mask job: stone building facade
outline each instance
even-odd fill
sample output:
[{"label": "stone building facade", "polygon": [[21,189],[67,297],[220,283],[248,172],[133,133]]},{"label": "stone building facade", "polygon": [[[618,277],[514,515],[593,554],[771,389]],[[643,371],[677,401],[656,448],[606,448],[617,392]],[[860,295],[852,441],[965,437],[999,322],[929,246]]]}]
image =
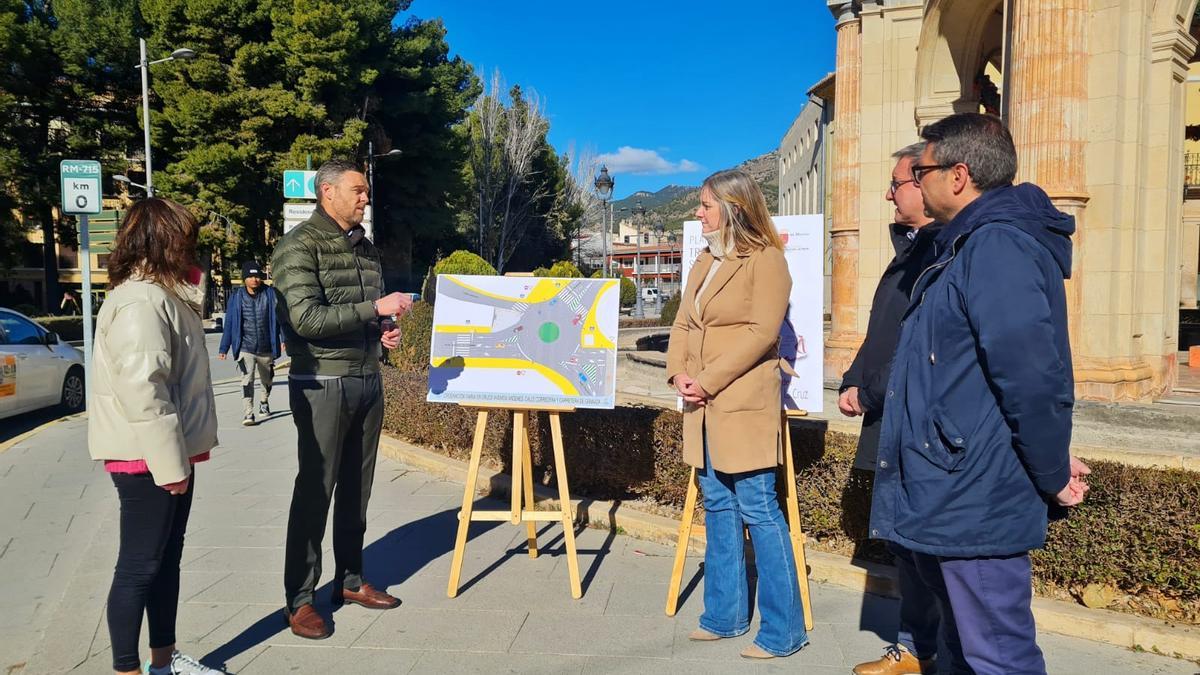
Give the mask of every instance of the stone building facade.
[{"label": "stone building facade", "polygon": [[1149,401],[1171,392],[1177,374],[1180,306],[1194,295],[1197,248],[1184,246],[1184,156],[1186,83],[1197,43],[1191,29],[1197,0],[828,0],[837,21],[835,116],[831,130],[833,302],[827,373],[836,376],[847,366],[865,331],[873,287],[891,253],[885,232],[891,209],[882,199],[891,167],[890,152],[916,140],[919,127],[954,112],[992,110],[1003,115],[1013,134],[1019,157],[1018,180],[1039,183],[1060,209],[1076,216],[1075,260],[1067,291],[1078,398],[1107,401]]},{"label": "stone building facade", "polygon": [[829,125],[833,117],[834,76],[830,73],[808,90],[805,104],[781,140],[778,150],[778,215],[825,214],[824,287],[824,313],[830,312],[832,268],[829,230],[827,166],[829,155],[827,146]]}]

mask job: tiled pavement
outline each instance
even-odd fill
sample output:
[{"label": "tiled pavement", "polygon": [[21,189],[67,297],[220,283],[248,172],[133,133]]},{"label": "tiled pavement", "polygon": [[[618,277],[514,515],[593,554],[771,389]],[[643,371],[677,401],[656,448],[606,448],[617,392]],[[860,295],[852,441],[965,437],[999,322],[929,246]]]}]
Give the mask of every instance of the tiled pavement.
[{"label": "tiled pavement", "polygon": [[[581,600],[570,599],[560,529],[554,524],[540,528],[544,554],[531,561],[524,551],[524,529],[501,523],[472,524],[460,596],[449,600],[445,592],[461,485],[438,480],[382,458],[377,471],[366,550],[368,578],[403,598],[401,608],[381,613],[350,606],[332,613],[336,634],[322,642],[303,641],[287,633],[281,613],[283,541],[294,470],[295,432],[286,411],[286,386],[272,394],[277,416],[253,428],[241,428],[237,385],[217,386],[222,445],[198,471],[195,502],[186,545],[178,633],[182,650],[238,673],[509,673],[688,673],[772,672],[847,673],[853,663],[876,656],[895,631],[895,602],[820,584],[812,585],[816,623],[810,646],[791,658],[756,664],[737,657],[751,636],[702,645],[685,640],[700,614],[702,579],[697,578],[698,559],[690,558],[685,579],[693,581],[676,618],[663,615],[671,549],[602,530],[583,530],[578,538],[585,593]],[[0,669],[11,673],[112,672],[103,609],[116,551],[116,495],[107,476],[87,458],[84,419],[55,424],[0,455]],[[1052,673],[1198,673],[1200,666],[1187,662],[1049,634],[1040,637]],[[330,612],[327,582],[318,598],[319,610]],[[332,565],[327,539],[326,578]]]}]

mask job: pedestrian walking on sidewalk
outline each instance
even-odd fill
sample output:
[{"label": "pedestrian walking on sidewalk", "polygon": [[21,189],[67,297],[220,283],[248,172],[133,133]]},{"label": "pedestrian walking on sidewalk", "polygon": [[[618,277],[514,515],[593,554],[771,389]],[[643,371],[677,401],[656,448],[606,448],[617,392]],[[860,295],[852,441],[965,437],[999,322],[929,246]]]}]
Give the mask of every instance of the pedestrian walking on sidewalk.
[{"label": "pedestrian walking on sidewalk", "polygon": [[328,509],[333,501],[334,605],[349,602],[373,609],[391,609],[401,601],[364,581],[362,549],[383,416],[383,398],[380,369],[381,346],[394,349],[401,335],[393,319],[411,308],[411,297],[397,292],[384,296],[380,256],[361,224],[369,198],[367,181],[359,166],[337,159],[320,166],[314,179],[319,202],[312,216],[289,233],[278,243],[271,262],[290,363],[289,398],[298,436],[298,467],[287,528],[284,579],[287,621],[295,636],[321,640],[331,634],[325,621],[314,608],[314,592],[319,579]]},{"label": "pedestrian walking on sidewalk", "polygon": [[93,459],[103,460],[117,491],[120,503],[120,540],[118,558],[107,602],[107,617],[115,673],[143,673],[138,646],[143,614],[147,617],[151,658],[144,668],[152,675],[218,673],[175,650],[181,557],[195,484],[193,465],[206,460],[217,443],[217,422],[201,316],[204,297],[203,273],[195,266],[198,223],[184,207],[165,199],[147,198],[132,205],[112,247],[108,267],[111,289],[97,319],[88,424],[89,451]]},{"label": "pedestrian walking on sidewalk", "polygon": [[1074,395],[1064,279],[1070,275],[1074,218],[1057,210],[1044,191],[1032,184],[1012,185],[1018,166],[1012,136],[998,117],[962,112],[925,127],[921,134],[927,145],[911,171],[929,216],[945,224],[935,237],[939,255],[916,279],[902,324],[886,394],[870,522],[871,535],[905,551],[920,574],[940,575],[950,612],[941,619],[954,621],[967,669],[982,675],[1046,672],[1031,609],[1032,584],[1029,551],[1044,546],[1050,508],[1080,504],[1086,492],[1086,467],[1069,456]]},{"label": "pedestrian walking on sidewalk", "polygon": [[704,182],[696,215],[708,244],[693,266],[670,337],[667,356],[669,380],[684,398],[684,460],[696,468],[703,495],[708,542],[705,554],[704,612],[690,640],[714,641],[748,632],[750,611],[742,527],[749,527],[756,560],[760,628],[753,644],[741,652],[743,657],[763,659],[790,655],[808,644],[790,535],[777,498],[775,484],[780,455],[781,370],[778,341],[789,301],[791,281],[781,242],[761,192],[748,172],[736,170],[715,173]]},{"label": "pedestrian walking on sidewalk", "polygon": [[254,404],[254,384],[256,373],[262,386],[262,393],[257,407],[258,420],[270,417],[269,398],[275,374],[275,361],[281,356],[282,338],[277,319],[275,290],[265,284],[266,273],[257,261],[247,261],[242,266],[243,287],[233,293],[228,301],[218,359],[225,360],[231,348],[240,374],[244,405],[242,425],[250,427],[256,423]]}]

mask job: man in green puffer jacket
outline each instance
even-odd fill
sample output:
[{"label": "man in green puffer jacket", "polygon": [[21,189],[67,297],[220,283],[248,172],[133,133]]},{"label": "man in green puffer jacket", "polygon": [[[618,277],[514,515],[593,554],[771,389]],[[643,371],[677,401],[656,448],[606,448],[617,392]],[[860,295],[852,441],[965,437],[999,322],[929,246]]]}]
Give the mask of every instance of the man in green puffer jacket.
[{"label": "man in green puffer jacket", "polygon": [[331,635],[326,623],[313,607],[313,594],[320,577],[323,538],[329,507],[334,495],[334,605],[350,602],[373,609],[391,609],[401,601],[363,581],[362,548],[383,414],[383,399],[380,374],[381,346],[394,349],[401,336],[393,321],[411,307],[411,298],[397,292],[384,296],[379,252],[366,237],[361,222],[369,199],[367,181],[359,168],[350,162],[335,160],[321,165],[314,179],[319,203],[313,215],[278,242],[272,261],[278,312],[290,358],[289,401],[298,433],[298,469],[289,516],[285,555],[285,611],[292,632],[302,638],[322,639]]}]

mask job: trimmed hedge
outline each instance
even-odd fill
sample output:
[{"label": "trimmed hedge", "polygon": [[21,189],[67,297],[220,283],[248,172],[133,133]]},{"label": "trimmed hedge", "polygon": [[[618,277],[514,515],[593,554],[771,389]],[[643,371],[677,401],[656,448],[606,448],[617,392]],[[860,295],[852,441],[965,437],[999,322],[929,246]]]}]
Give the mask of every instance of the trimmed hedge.
[{"label": "trimmed hedge", "polygon": [[[1109,586],[1120,592],[1113,608],[1188,623],[1200,623],[1200,475],[1188,471],[1138,468],[1110,462],[1093,462],[1088,501],[1072,510],[1070,519],[1051,523],[1047,549],[1033,553],[1035,583],[1041,595],[1079,598],[1089,585]],[[689,468],[681,460],[682,415],[672,410],[621,405],[614,410],[580,410],[565,417],[563,431],[572,493],[599,499],[642,500],[677,513],[683,502]],[[867,539],[872,474],[851,469],[857,437],[804,426],[792,428],[800,508],[806,533],[815,549],[889,563],[890,559],[881,542]],[[425,403],[426,372],[412,366],[408,371],[385,367],[386,401],[384,427],[390,434],[461,460],[469,458],[476,413],[461,406]],[[554,470],[546,416],[532,414],[529,425],[535,480],[547,485],[553,482]],[[484,447],[485,462],[507,470],[510,461],[511,415],[491,415]]]},{"label": "trimmed hedge", "polygon": [[[67,341],[83,340],[83,316],[44,316],[42,317],[32,317],[36,322],[49,331],[57,333],[62,340]],[[95,329],[96,323],[93,316],[93,332]]]},{"label": "trimmed hedge", "polygon": [[436,279],[439,274],[484,275],[496,275],[497,271],[491,264],[476,254],[463,250],[458,250],[439,260],[430,268],[422,285],[422,299],[432,305],[436,302]]}]

